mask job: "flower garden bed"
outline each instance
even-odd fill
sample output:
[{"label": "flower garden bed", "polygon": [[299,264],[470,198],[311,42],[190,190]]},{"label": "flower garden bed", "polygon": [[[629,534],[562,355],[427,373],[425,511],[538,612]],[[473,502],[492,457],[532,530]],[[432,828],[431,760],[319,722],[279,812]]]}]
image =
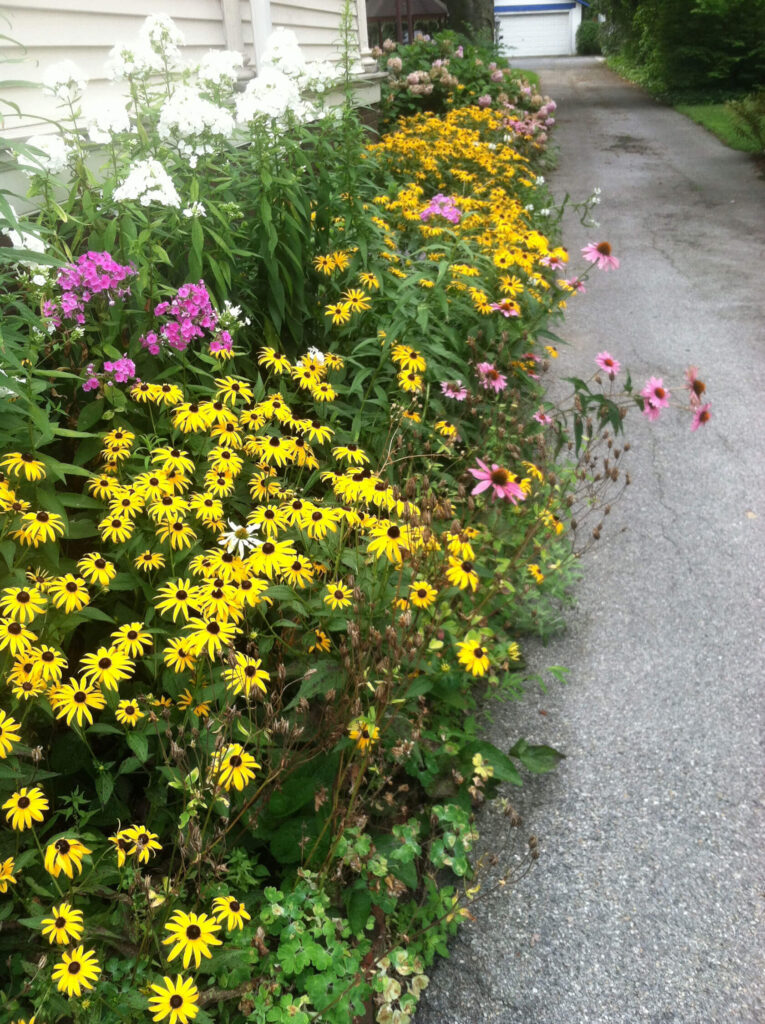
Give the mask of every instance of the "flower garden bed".
[{"label": "flower garden bed", "polygon": [[[468,856],[476,836],[472,809],[503,782],[521,784],[521,770],[548,771],[560,755],[522,740],[502,751],[481,738],[479,698],[518,696],[524,684],[521,637],[554,629],[577,565],[570,536],[584,523],[576,503],[603,514],[580,490],[623,479],[616,439],[632,387],[617,388],[618,362],[602,352],[594,381],[576,381],[569,417],[547,400],[541,376],[558,351],[552,327],[592,266],[617,266],[605,242],[586,250],[578,278],[562,278],[569,256],[554,236],[559,215],[535,163],[543,153],[533,114],[549,104],[521,83],[510,100],[417,116],[370,146],[353,110],[307,112],[298,88],[320,80],[281,36],[269,72],[235,96],[235,62],[209,61],[196,76],[180,67],[175,26],[159,16],[148,21],[143,47],[116,51],[131,103],[97,126],[109,160],[94,177],[73,74],[53,84],[69,112],[60,141],[18,146],[41,211],[23,224],[0,196],[11,248],[1,248],[4,270],[1,589],[0,650],[7,682],[0,712],[0,944],[8,979],[0,1003],[3,1020],[347,1022],[371,1013],[380,1024],[409,1021],[432,961],[477,893]],[[652,419],[670,398],[661,380],[652,379],[636,401]],[[688,382],[699,423],[709,416],[694,374]]]}]

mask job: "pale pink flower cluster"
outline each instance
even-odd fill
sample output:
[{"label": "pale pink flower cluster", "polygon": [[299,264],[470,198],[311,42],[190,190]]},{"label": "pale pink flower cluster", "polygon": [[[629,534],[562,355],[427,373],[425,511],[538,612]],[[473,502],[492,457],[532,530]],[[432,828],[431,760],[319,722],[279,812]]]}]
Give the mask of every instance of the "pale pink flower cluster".
[{"label": "pale pink flower cluster", "polygon": [[117,298],[121,298],[130,293],[130,287],[125,283],[127,279],[135,275],[137,270],[131,265],[119,265],[108,252],[89,251],[78,258],[76,262],[65,266],[58,274],[57,283],[62,292],[60,299],[45,301],[43,308],[43,314],[60,327],[62,316],[81,325],[85,322],[85,307],[96,295],[104,295],[111,306]]},{"label": "pale pink flower cluster", "polygon": [[231,334],[227,331],[217,331],[218,323],[218,315],[213,306],[203,280],[196,284],[185,284],[179,288],[171,302],[161,302],[154,308],[155,317],[166,317],[166,322],[159,328],[159,332],[151,331],[141,338],[141,344],[154,355],[158,355],[164,343],[177,351],[184,351],[194,339],[204,337],[206,330],[214,336],[209,346],[211,352],[230,350],[232,343]]},{"label": "pale pink flower cluster", "polygon": [[459,223],[462,215],[461,211],[457,208],[454,198],[439,193],[434,196],[428,205],[420,214],[421,221],[427,221],[433,216],[440,216],[455,224]]},{"label": "pale pink flower cluster", "polygon": [[132,359],[125,356],[117,360],[104,362],[102,372],[97,374],[93,363],[88,364],[86,371],[88,377],[82,387],[85,392],[95,390],[103,385],[109,387],[117,383],[125,383],[135,378],[136,374],[136,366]]}]

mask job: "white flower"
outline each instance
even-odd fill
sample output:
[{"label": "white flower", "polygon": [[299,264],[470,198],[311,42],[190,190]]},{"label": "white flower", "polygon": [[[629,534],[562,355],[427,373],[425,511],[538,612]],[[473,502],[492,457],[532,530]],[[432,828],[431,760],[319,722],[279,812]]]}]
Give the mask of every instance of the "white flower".
[{"label": "white flower", "polygon": [[198,69],[198,80],[206,87],[217,86],[233,87],[237,80],[237,70],[243,66],[243,55],[237,51],[223,50],[209,50],[201,59]]},{"label": "white flower", "polygon": [[116,101],[104,102],[90,118],[88,130],[91,141],[101,144],[109,143],[114,135],[131,131],[130,117],[123,103]]},{"label": "white flower", "polygon": [[524,207],[526,211],[533,212],[535,208],[533,203],[529,203]]},{"label": "white flower", "polygon": [[138,200],[144,207],[154,202],[167,206],[180,208],[180,198],[171,179],[159,161],[152,159],[147,159],[133,163],[127,178],[114,192],[113,197],[115,201]]},{"label": "white flower", "polygon": [[545,177],[541,175],[537,175],[539,176],[536,176],[536,183],[537,185],[541,185],[545,183]]},{"label": "white flower", "polygon": [[260,530],[260,523],[238,525],[231,519],[228,523],[230,530],[219,537],[218,542],[231,554],[237,551],[240,558],[244,558],[246,552],[262,544],[253,535]]},{"label": "white flower", "polygon": [[260,116],[277,120],[285,118],[288,112],[300,120],[307,116],[310,106],[301,100],[297,83],[281,71],[273,67],[263,67],[257,77],[248,82],[244,92],[236,98],[237,120],[242,123],[247,123]]},{"label": "white flower", "polygon": [[[157,130],[161,139],[176,141],[197,137],[205,134],[227,137],[233,133],[235,126],[234,118],[229,111],[206,100],[194,89],[188,86],[179,86],[175,91],[162,105]],[[192,147],[180,146],[182,152],[187,151],[186,156],[192,153],[213,152],[213,146],[200,144]]]},{"label": "white flower", "polygon": [[27,141],[28,145],[42,151],[40,154],[26,154],[19,159],[20,170],[29,175],[42,173],[57,174],[67,166],[68,158],[68,152],[62,137],[56,134],[41,136],[32,136]]},{"label": "white flower", "polygon": [[322,351],[315,347],[310,347],[307,353],[309,357],[317,362],[322,366],[325,362],[325,356]]},{"label": "white flower", "polygon": [[82,72],[73,61],[67,59],[49,66],[43,76],[43,84],[45,91],[59,99],[63,102],[72,103],[81,95],[87,84],[87,79]]},{"label": "white flower", "polygon": [[292,30],[282,27],[278,27],[268,36],[263,54],[261,56],[261,64],[263,68],[268,67],[278,68],[283,74],[293,78],[297,78],[304,74],[306,69],[306,62],[295,34]]},{"label": "white flower", "polygon": [[157,54],[168,67],[177,67],[182,63],[179,47],[185,44],[185,36],[166,13],[150,14],[145,20],[139,31],[139,38],[140,42]]},{"label": "white flower", "polygon": [[156,70],[157,58],[151,49],[142,44],[135,44],[117,43],[112,48],[108,56],[105,66],[107,77],[115,82],[132,77],[146,77]]},{"label": "white flower", "polygon": [[302,87],[314,93],[321,94],[331,88],[341,77],[341,73],[337,66],[331,62],[326,60],[309,62],[305,65],[304,73],[301,80]]},{"label": "white flower", "polygon": [[199,217],[206,217],[206,210],[203,203],[196,201],[188,207],[184,208],[182,212],[184,216],[188,218]]},{"label": "white flower", "polygon": [[551,210],[548,208],[543,208],[539,210],[539,215],[543,217],[547,217],[551,215]]}]

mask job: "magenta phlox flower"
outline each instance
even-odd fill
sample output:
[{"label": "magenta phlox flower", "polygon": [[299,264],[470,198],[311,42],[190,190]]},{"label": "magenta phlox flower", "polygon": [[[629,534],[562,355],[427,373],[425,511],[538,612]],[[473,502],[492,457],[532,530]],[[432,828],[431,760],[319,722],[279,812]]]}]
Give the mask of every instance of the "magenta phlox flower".
[{"label": "magenta phlox flower", "polygon": [[597,354],[595,358],[596,365],[604,372],[608,374],[613,381],[616,375],[620,372],[621,367],[619,361],[617,360],[606,351],[604,351]]},{"label": "magenta phlox flower", "polygon": [[699,427],[708,423],[711,417],[710,408],[710,403],[706,403],[703,405],[698,405],[694,410],[693,418],[691,426],[691,431],[696,431]]},{"label": "magenta phlox flower", "polygon": [[536,421],[544,426],[550,426],[553,422],[552,418],[543,410],[540,409],[534,414],[532,418]]},{"label": "magenta phlox flower", "polygon": [[468,394],[467,388],[463,384],[461,378],[454,381],[445,381],[440,383],[441,390],[444,395],[457,401],[464,401]]},{"label": "magenta phlox flower", "polygon": [[136,378],[136,367],[133,360],[126,356],[116,360],[104,362],[102,371],[96,371],[95,364],[89,363],[86,367],[86,379],[82,387],[85,392],[96,390],[101,386],[108,387],[113,387],[115,383],[126,383]]},{"label": "magenta phlox flower", "polygon": [[68,264],[59,271],[56,282],[62,293],[58,301],[44,303],[43,313],[59,326],[61,322],[60,315],[81,325],[85,323],[85,308],[98,295],[104,296],[110,306],[118,299],[130,294],[128,279],[138,273],[132,265],[122,265],[116,262],[108,252],[89,251],[78,258],[76,262]]},{"label": "magenta phlox flower", "polygon": [[209,350],[211,354],[223,351],[231,351],[233,344],[233,340],[230,332],[223,330],[217,334],[210,343]]},{"label": "magenta phlox flower", "polygon": [[104,361],[104,372],[113,374],[115,383],[125,383],[133,379],[136,374],[136,366],[132,359],[127,357],[123,357],[115,361]]},{"label": "magenta phlox flower", "polygon": [[582,256],[589,262],[595,264],[598,269],[605,271],[619,268],[619,260],[612,253],[611,245],[606,241],[595,243],[590,243],[581,250]]},{"label": "magenta phlox flower", "polygon": [[490,467],[482,460],[477,458],[478,468],[470,468],[469,472],[478,482],[471,493],[477,495],[492,487],[492,498],[500,498],[511,501],[514,505],[525,499],[526,494],[516,480],[515,475],[505,468],[495,464]]},{"label": "magenta phlox flower", "polygon": [[[141,338],[141,344],[154,355],[158,355],[164,345],[179,351],[184,351],[195,339],[204,338],[207,331],[215,336],[218,324],[218,316],[203,281],[194,284],[190,283],[182,285],[171,300],[158,303],[154,311],[156,317],[166,319],[157,331],[151,331]],[[216,351],[228,346],[223,343]]]},{"label": "magenta phlox flower", "polygon": [[482,362],[476,365],[476,370],[479,376],[479,381],[482,387],[486,390],[492,390],[496,393],[502,392],[507,386],[507,378],[492,363],[486,362]]},{"label": "magenta phlox flower", "polygon": [[668,389],[666,389],[661,378],[651,377],[646,383],[640,393],[647,403],[654,408],[659,410],[668,406],[671,393]]},{"label": "magenta phlox flower", "polygon": [[495,311],[501,312],[503,316],[507,318],[520,316],[520,312],[513,300],[504,297],[499,303],[490,303],[490,308]]},{"label": "magenta phlox flower", "polygon": [[427,221],[433,216],[440,216],[455,224],[459,223],[462,215],[461,211],[457,208],[454,198],[439,193],[432,197],[428,205],[420,214],[421,221]]}]

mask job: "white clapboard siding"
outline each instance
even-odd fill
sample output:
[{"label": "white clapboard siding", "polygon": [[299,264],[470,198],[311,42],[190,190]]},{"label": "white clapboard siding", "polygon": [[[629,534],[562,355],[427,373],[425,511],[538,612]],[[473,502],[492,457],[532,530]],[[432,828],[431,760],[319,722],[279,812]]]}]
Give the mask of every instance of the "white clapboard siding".
[{"label": "white clapboard siding", "polygon": [[[117,42],[134,42],[145,17],[159,9],[155,0],[49,0],[2,0],[2,32],[22,45],[16,47],[0,40],[1,78],[41,83],[46,67],[65,59],[73,60],[90,82],[82,105],[86,111],[95,108],[106,99],[124,93],[124,85],[110,82],[105,76],[104,65],[110,49]],[[220,0],[162,0],[161,10],[171,16],[185,36],[184,59],[197,60],[208,49],[225,47],[225,40]],[[58,112],[54,100],[39,89],[2,88],[1,98],[19,106],[26,116],[18,118],[7,104],[0,104],[0,115],[4,117],[3,134],[16,137],[51,129],[40,118],[55,118]]]}]

